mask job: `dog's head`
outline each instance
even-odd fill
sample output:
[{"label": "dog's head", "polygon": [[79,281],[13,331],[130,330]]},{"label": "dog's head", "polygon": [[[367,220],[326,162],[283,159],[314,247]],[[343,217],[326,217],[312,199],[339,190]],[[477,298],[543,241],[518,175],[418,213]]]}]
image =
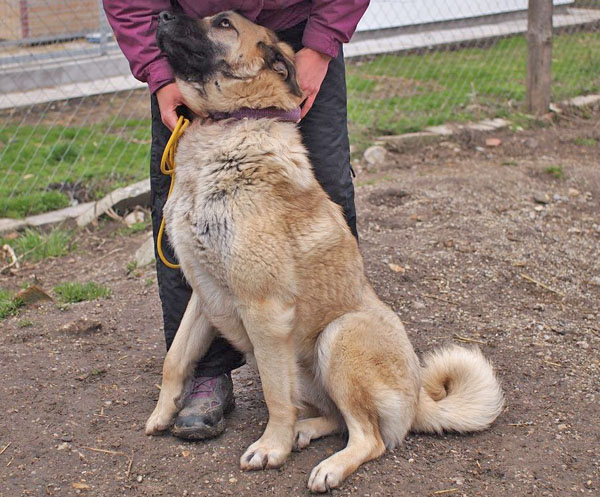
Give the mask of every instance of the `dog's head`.
[{"label": "dog's head", "polygon": [[296,79],[293,50],[287,44],[280,42],[272,31],[257,25],[234,12],[225,12],[206,18],[195,20],[179,13],[163,12],[158,17],[157,43],[159,47],[166,55],[173,70],[178,85],[188,105],[197,113],[230,112],[243,108],[261,108],[274,107],[285,110],[291,110],[297,107],[303,99],[302,92]]}]

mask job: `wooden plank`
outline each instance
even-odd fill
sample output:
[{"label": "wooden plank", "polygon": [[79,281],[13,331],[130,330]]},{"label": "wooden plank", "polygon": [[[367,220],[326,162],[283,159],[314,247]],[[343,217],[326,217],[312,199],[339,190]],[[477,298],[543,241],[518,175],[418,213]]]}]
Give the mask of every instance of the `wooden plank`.
[{"label": "wooden plank", "polygon": [[527,105],[528,111],[536,115],[543,115],[549,111],[551,92],[552,33],[552,15],[553,7],[552,0],[529,0],[527,41],[528,39],[527,86]]}]

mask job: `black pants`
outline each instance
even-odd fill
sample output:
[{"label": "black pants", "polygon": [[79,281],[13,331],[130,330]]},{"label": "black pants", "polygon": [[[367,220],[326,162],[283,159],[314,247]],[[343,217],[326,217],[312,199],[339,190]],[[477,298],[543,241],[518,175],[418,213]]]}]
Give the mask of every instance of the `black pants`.
[{"label": "black pants", "polygon": [[[308,149],[317,179],[333,201],[342,206],[348,223],[353,233],[357,236],[354,200],[354,189],[352,183],[347,125],[345,71],[342,50],[339,56],[330,62],[327,74],[312,108],[299,126],[305,145]],[[163,312],[165,338],[168,349],[173,341],[191,294],[191,290],[180,271],[167,268],[157,256],[157,277]],[[152,221],[155,243],[169,186],[170,178],[160,173],[160,162],[162,154],[171,133],[162,123],[156,98],[153,94],[151,102],[152,113],[151,178]],[[243,364],[243,357],[224,339],[220,337],[215,339],[205,356],[197,365],[196,372],[197,376],[215,376],[232,370]],[[305,25],[301,24],[277,34],[297,51],[302,48],[301,41]],[[166,236],[162,247],[169,261],[176,261],[175,257]]]}]

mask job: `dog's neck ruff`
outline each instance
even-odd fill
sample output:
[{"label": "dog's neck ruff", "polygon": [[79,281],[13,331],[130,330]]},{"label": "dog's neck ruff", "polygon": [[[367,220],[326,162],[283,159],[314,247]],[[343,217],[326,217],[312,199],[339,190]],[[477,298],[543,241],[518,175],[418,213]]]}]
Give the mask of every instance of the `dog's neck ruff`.
[{"label": "dog's neck ruff", "polygon": [[211,114],[211,118],[216,121],[228,119],[235,119],[239,120],[244,119],[276,119],[282,121],[298,123],[300,121],[301,111],[300,107],[287,111],[271,107],[260,109],[242,108],[229,113],[225,112],[216,112]]}]

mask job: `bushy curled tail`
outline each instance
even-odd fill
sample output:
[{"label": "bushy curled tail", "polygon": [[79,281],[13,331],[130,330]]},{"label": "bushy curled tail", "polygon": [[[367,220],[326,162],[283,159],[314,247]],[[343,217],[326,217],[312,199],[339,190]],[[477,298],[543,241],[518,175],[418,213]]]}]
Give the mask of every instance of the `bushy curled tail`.
[{"label": "bushy curled tail", "polygon": [[502,411],[504,400],[500,385],[491,365],[478,349],[452,346],[432,352],[424,358],[425,367],[422,372],[422,386],[416,415],[411,429],[415,431],[440,433],[444,431],[469,432],[486,429]]}]

